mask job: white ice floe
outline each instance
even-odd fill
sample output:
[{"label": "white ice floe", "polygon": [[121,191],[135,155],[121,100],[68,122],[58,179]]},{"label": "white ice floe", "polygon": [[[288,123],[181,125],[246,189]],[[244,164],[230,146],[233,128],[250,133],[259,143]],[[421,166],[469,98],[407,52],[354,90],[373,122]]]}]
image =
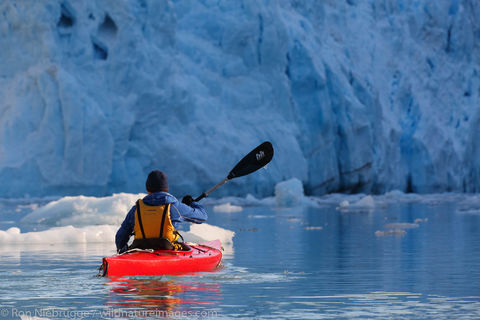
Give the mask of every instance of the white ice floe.
[{"label": "white ice floe", "polygon": [[[20,229],[16,227],[12,227],[5,231],[0,230],[0,247],[16,245],[51,245],[74,244],[84,244],[103,243],[115,249],[114,241],[118,226],[110,225],[95,225],[76,228],[72,226],[55,227],[42,231],[22,233]],[[185,241],[198,242],[214,240],[218,239],[221,241],[226,253],[233,253],[233,242],[234,232],[226,229],[211,225],[205,224],[192,224],[189,232],[182,232]],[[55,247],[50,248],[55,250]]]},{"label": "white ice floe", "polygon": [[65,197],[55,201],[50,202],[46,205],[35,210],[22,219],[20,223],[31,224],[35,224],[39,223],[50,226],[63,226],[72,225],[77,227],[93,225],[101,225],[105,224],[112,225],[120,225],[128,212],[137,199],[143,198],[146,194],[133,194],[122,193],[100,198],[96,197],[78,196],[72,197]]},{"label": "white ice floe", "polygon": [[209,241],[218,239],[221,241],[222,245],[225,250],[225,253],[229,254],[233,253],[233,237],[235,236],[235,232],[220,227],[207,224],[191,224],[189,232],[182,233],[182,234],[186,242],[196,242]]},{"label": "white ice floe", "polygon": [[323,230],[323,227],[321,226],[307,226],[309,227],[305,227],[304,229],[309,231],[322,230]]},{"label": "white ice floe", "polygon": [[344,200],[341,202],[340,203],[338,207],[340,209],[346,209],[350,206],[350,202],[348,200]]},{"label": "white ice floe", "polygon": [[428,221],[428,219],[423,220],[421,219],[417,219],[416,218],[415,223],[407,223],[403,222],[397,223],[393,223],[385,224],[384,227],[385,230],[378,230],[374,233],[377,237],[390,236],[404,236],[406,233],[405,229],[412,229],[420,227],[418,226],[420,225],[416,222]]},{"label": "white ice floe", "polygon": [[274,215],[248,215],[247,217],[251,219],[274,219],[277,217]]},{"label": "white ice floe", "polygon": [[312,198],[305,196],[302,181],[296,178],[293,178],[288,180],[277,183],[275,187],[275,201],[277,206],[280,207],[308,206],[319,206]]},{"label": "white ice floe", "polygon": [[217,205],[213,207],[213,211],[218,212],[239,212],[243,210],[244,209],[240,206],[233,205],[229,202],[223,204]]},{"label": "white ice floe", "polygon": [[370,211],[375,209],[375,202],[372,196],[370,195],[366,195],[368,196],[365,196],[359,200],[353,203],[351,203],[347,200],[343,200],[336,209],[338,210],[346,212],[365,211]]},{"label": "white ice floe", "polygon": [[[25,244],[34,243],[55,244],[86,243],[109,243],[113,246],[115,234],[129,209],[138,198],[142,198],[145,194],[130,194],[122,193],[100,198],[83,196],[71,197],[66,197],[52,201],[44,205],[45,200],[34,202],[21,202],[17,207],[22,210],[34,210],[29,214],[25,216],[18,225],[8,225],[9,229],[4,231],[0,231],[0,244]],[[321,205],[338,206],[339,210],[348,212],[376,210],[386,205],[404,202],[416,202],[428,204],[434,204],[439,201],[448,202],[458,202],[458,213],[480,213],[480,196],[475,195],[457,194],[419,195],[406,194],[399,191],[393,191],[383,195],[373,195],[357,194],[353,195],[333,194],[318,198],[309,198],[304,195],[301,181],[296,178],[277,184],[275,197],[258,199],[251,195],[241,198],[232,197],[219,199],[205,199],[204,204],[212,205],[214,211],[231,212],[238,211],[250,206],[267,206],[271,207],[286,206],[316,206]],[[183,233],[186,238],[196,242],[206,240],[220,239],[226,248],[232,247],[234,232],[206,224],[191,226],[190,231]],[[428,222],[428,218],[417,218],[411,223],[407,222],[391,223],[385,225],[383,230],[377,230],[375,236],[404,235],[407,229],[418,228],[420,223]],[[20,232],[27,227],[31,230],[32,225],[37,225],[41,228],[51,228],[46,230],[33,232]],[[258,215],[248,215],[251,219],[264,218],[274,218],[274,216]],[[0,204],[7,206],[11,205],[11,200],[3,199]],[[306,230],[321,230],[321,227],[305,227]]]},{"label": "white ice floe", "polygon": [[[145,196],[144,194],[127,194],[123,193],[101,198],[81,196],[71,197],[66,197],[50,202],[43,206],[29,205],[33,211],[22,219],[19,226],[12,227],[4,231],[0,231],[0,246],[19,244],[62,244],[85,243],[107,243],[114,248],[115,235],[126,215],[136,200]],[[234,232],[218,227],[206,224],[193,224],[188,232],[181,232],[185,238],[196,242],[220,239],[225,248],[232,248]],[[20,228],[27,226],[31,229],[32,225],[39,228],[48,228],[42,231],[22,232]],[[228,205],[222,208],[237,210],[242,207]]]},{"label": "white ice floe", "polygon": [[480,195],[472,195],[460,201],[457,207],[456,212],[462,214],[480,214]]},{"label": "white ice floe", "polygon": [[390,236],[403,236],[407,233],[406,232],[405,230],[398,229],[394,229],[396,230],[379,231],[381,230],[376,231],[375,234],[377,237]]},{"label": "white ice floe", "polygon": [[419,226],[419,224],[415,223],[389,223],[391,224],[387,224],[383,227],[386,229],[409,229],[418,228]]},{"label": "white ice floe", "polygon": [[275,206],[276,204],[275,197],[270,197],[259,199],[248,193],[246,197],[234,197],[232,196],[219,198],[209,197],[203,200],[202,200],[201,204],[207,206],[216,206],[221,205],[228,202],[232,205],[244,207],[268,206]]},{"label": "white ice floe", "polygon": [[278,206],[289,207],[301,204],[304,198],[304,191],[302,182],[296,178],[292,178],[292,179],[278,183],[275,187],[275,198]]},{"label": "white ice floe", "polygon": [[[293,178],[288,180],[277,183],[275,187],[275,196],[261,199],[257,199],[253,195],[249,194],[244,198],[238,197],[225,197],[220,199],[210,198],[206,199],[203,203],[207,205],[213,205],[215,211],[231,212],[230,209],[237,210],[236,208],[230,208],[230,206],[235,206],[246,207],[253,206],[286,207],[309,206],[318,207],[321,202],[318,198],[305,196],[302,182],[298,178]],[[227,206],[224,204],[230,204]]]},{"label": "white ice floe", "polygon": [[462,201],[467,195],[459,193],[450,193],[428,194],[405,193],[398,190],[394,190],[381,195],[374,196],[376,201],[383,202],[387,204],[392,203],[421,203],[429,205],[437,205],[442,203],[453,202],[457,203]]},{"label": "white ice floe", "polygon": [[0,231],[0,246],[15,244],[54,244],[77,243],[113,243],[115,238],[115,234],[118,228],[111,225],[99,225],[97,226],[90,226],[78,228],[71,226],[55,227],[43,231],[22,233],[20,229],[16,227],[12,227],[5,231]]}]

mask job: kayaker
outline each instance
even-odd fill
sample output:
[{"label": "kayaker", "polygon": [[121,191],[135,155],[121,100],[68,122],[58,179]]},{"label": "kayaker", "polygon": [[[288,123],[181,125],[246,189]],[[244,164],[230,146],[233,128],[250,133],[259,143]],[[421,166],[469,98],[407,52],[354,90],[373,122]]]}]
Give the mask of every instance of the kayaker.
[{"label": "kayaker", "polygon": [[[135,205],[131,208],[121,226],[117,232],[115,240],[118,253],[120,253],[132,248],[149,249],[160,249],[181,250],[182,246],[177,241],[180,235],[176,229],[177,225],[184,221],[196,223],[201,223],[207,220],[207,214],[204,208],[199,204],[189,195],[184,196],[181,203],[172,195],[168,193],[169,189],[168,182],[168,177],[163,171],[155,170],[148,175],[146,182],[146,188],[148,195],[143,198],[138,200]],[[131,235],[135,237],[131,247],[127,245]]]}]

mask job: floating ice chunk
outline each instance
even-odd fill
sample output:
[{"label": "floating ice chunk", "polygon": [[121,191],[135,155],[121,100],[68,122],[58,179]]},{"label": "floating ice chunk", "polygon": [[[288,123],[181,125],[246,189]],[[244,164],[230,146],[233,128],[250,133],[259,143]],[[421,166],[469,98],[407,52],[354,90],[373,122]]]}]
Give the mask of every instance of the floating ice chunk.
[{"label": "floating ice chunk", "polygon": [[476,195],[464,200],[459,203],[457,208],[456,213],[469,214],[480,214],[480,196]]},{"label": "floating ice chunk", "polygon": [[351,212],[360,211],[370,211],[374,209],[375,207],[375,202],[372,196],[368,195],[366,196],[365,196],[359,200],[353,203],[351,203],[347,200],[342,201],[337,208],[337,210],[344,211],[353,211]]},{"label": "floating ice chunk", "polygon": [[204,241],[209,241],[218,239],[224,244],[229,244],[233,243],[233,237],[236,235],[233,231],[216,226],[210,225],[205,223],[203,224],[193,224],[190,226],[190,230],[185,234],[189,234],[191,236],[195,236]]},{"label": "floating ice chunk", "polygon": [[385,193],[385,197],[391,199],[400,199],[404,197],[405,195],[405,193],[399,190],[392,190],[392,191]]},{"label": "floating ice chunk", "polygon": [[346,208],[350,206],[350,204],[348,200],[346,200],[342,201],[339,205],[339,208]]},{"label": "floating ice chunk", "polygon": [[395,229],[393,230],[381,231],[379,230],[375,232],[375,236],[379,237],[388,236],[404,236],[406,233],[406,231],[399,229]]},{"label": "floating ice chunk", "polygon": [[[300,180],[296,178],[292,178],[292,179],[278,183],[275,187],[275,202],[277,206],[284,207],[305,206],[309,206],[318,207],[318,203],[314,197],[306,197],[304,194],[303,184]],[[267,198],[261,201],[268,205],[272,203],[269,200],[271,199]]]},{"label": "floating ice chunk", "polygon": [[375,207],[375,203],[373,197],[369,195],[361,199],[357,202],[351,205],[351,207],[355,207],[362,208],[372,209]]},{"label": "floating ice chunk", "polygon": [[299,205],[303,203],[304,197],[304,191],[302,182],[296,178],[292,178],[292,179],[278,183],[275,187],[275,198],[278,206],[285,207],[289,207]]},{"label": "floating ice chunk", "polygon": [[72,225],[76,227],[91,225],[100,225],[104,224],[117,225],[121,223],[136,200],[145,196],[144,194],[133,194],[122,193],[100,198],[83,196],[67,197],[62,198],[56,201],[53,201],[25,216],[20,223],[32,224],[33,223],[41,223],[50,226],[61,226]]},{"label": "floating ice chunk", "polygon": [[[43,231],[22,233],[19,228],[13,227],[5,231],[0,231],[0,246],[27,244],[64,244],[87,243],[107,243],[113,246],[118,226],[106,225],[100,225],[98,226],[90,226],[78,228],[71,226],[56,227]],[[227,253],[233,253],[233,238],[235,234],[233,231],[206,224],[192,224],[189,232],[181,233],[186,241],[195,242],[208,241],[218,239],[221,241]]]},{"label": "floating ice chunk", "polygon": [[389,229],[409,229],[418,228],[419,226],[419,224],[415,223],[392,223],[384,225],[384,228]]},{"label": "floating ice chunk", "polygon": [[397,190],[392,190],[392,191],[385,193],[384,197],[386,200],[398,202],[400,201],[403,202],[411,203],[431,201],[431,195],[420,195],[412,193],[405,193],[401,191]]},{"label": "floating ice chunk", "polygon": [[113,243],[115,238],[117,227],[109,225],[100,225],[98,226],[91,226],[79,228],[76,228],[72,226],[56,227],[44,231],[21,233],[20,229],[16,227],[13,227],[5,231],[0,231],[0,246],[11,244],[51,244],[74,243]]},{"label": "floating ice chunk", "polygon": [[235,197],[229,196],[231,197],[215,198],[210,197],[203,200],[203,205],[210,205],[214,206],[223,204],[227,202],[231,204],[243,207],[250,206],[275,206],[276,202],[274,197],[269,197],[261,199],[256,199],[252,194],[247,194],[246,198],[239,197]]},{"label": "floating ice chunk", "polygon": [[465,214],[469,214],[480,215],[480,209],[457,209],[456,213]]},{"label": "floating ice chunk", "polygon": [[419,227],[418,220],[422,220],[423,221],[422,219],[417,219],[416,218],[415,223],[391,223],[384,225],[384,229],[390,229],[386,231],[381,231],[379,230],[374,233],[378,237],[392,235],[402,236],[406,234],[405,228],[406,229],[410,229],[417,228]]},{"label": "floating ice chunk", "polygon": [[458,203],[464,199],[465,195],[461,194],[452,193],[432,194],[423,194],[405,193],[401,191],[397,190],[393,190],[384,194],[383,196],[378,196],[378,198],[382,198],[386,201],[390,203],[394,202],[417,203],[422,203],[430,205],[437,205],[443,203],[449,202],[453,202]]},{"label": "floating ice chunk", "polygon": [[230,230],[215,226],[203,223],[205,224],[194,224],[190,225],[190,230],[187,232],[181,234],[187,242],[195,242],[210,241],[218,239],[220,240],[224,248],[226,253],[230,254],[233,253],[233,238],[236,233]]},{"label": "floating ice chunk", "polygon": [[272,219],[273,217],[273,219],[277,218],[273,215],[248,215],[248,218],[253,219]]},{"label": "floating ice chunk", "polygon": [[223,204],[214,206],[213,209],[216,212],[238,212],[243,210],[243,208],[241,206],[231,205],[231,203],[229,202]]},{"label": "floating ice chunk", "polygon": [[[15,235],[19,235],[21,233],[20,229],[16,227],[11,227],[13,228],[9,228],[6,232],[5,230],[6,234],[14,236]],[[0,231],[0,232],[4,232],[2,231]]]},{"label": "floating ice chunk", "polygon": [[268,198],[263,198],[260,203],[264,206],[268,206],[273,207],[277,205],[276,197],[266,197]]},{"label": "floating ice chunk", "polygon": [[269,197],[261,199],[257,199],[257,198],[250,194],[247,194],[243,201],[243,206],[274,206],[275,204],[275,198],[273,197]]},{"label": "floating ice chunk", "polygon": [[323,230],[323,227],[321,226],[310,226],[306,227],[303,229],[311,231],[314,230]]},{"label": "floating ice chunk", "polygon": [[257,203],[259,200],[251,194],[249,192],[245,198],[246,201],[253,203]]},{"label": "floating ice chunk", "polygon": [[39,205],[38,203],[32,203],[30,204],[24,204],[26,205],[21,204],[17,206],[15,210],[16,212],[20,212],[25,209],[29,209],[29,210],[33,211],[38,209]]}]

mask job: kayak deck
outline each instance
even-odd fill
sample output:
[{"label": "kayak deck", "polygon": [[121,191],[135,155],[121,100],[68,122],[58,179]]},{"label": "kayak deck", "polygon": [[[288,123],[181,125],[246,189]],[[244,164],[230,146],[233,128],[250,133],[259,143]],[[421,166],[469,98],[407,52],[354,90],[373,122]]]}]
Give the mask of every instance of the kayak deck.
[{"label": "kayak deck", "polygon": [[145,250],[129,252],[114,256],[103,258],[102,268],[104,276],[152,275],[169,275],[211,271],[215,269],[220,263],[222,256],[221,242],[218,239],[213,241],[205,242],[198,244],[188,244],[191,250],[185,251],[155,250],[149,251]]}]

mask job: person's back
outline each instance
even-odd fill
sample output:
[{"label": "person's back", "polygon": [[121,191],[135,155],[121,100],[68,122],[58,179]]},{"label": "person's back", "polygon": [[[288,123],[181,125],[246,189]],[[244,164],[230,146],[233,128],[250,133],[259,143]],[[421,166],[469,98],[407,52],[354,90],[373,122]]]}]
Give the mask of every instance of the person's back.
[{"label": "person's back", "polygon": [[[138,200],[128,213],[116,235],[116,244],[118,252],[123,252],[129,249],[137,248],[144,249],[160,249],[181,250],[182,246],[178,243],[179,233],[176,231],[177,225],[183,221],[187,221],[195,223],[201,223],[207,220],[207,214],[203,207],[194,201],[191,196],[185,196],[180,203],[175,197],[168,193],[168,178],[166,174],[158,170],[154,170],[149,175],[146,182],[147,196]],[[132,234],[135,236],[134,241],[129,248],[127,244]]]}]

